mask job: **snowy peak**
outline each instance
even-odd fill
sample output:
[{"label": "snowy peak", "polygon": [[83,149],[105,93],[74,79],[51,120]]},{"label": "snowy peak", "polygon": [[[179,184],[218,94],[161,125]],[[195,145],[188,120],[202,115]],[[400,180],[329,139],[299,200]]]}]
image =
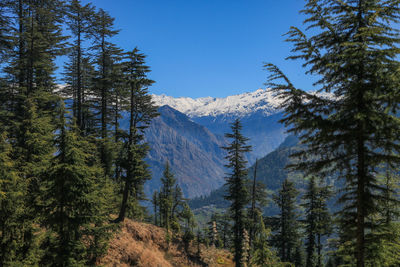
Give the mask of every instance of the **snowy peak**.
[{"label": "snowy peak", "polygon": [[182,97],[176,98],[164,95],[152,95],[153,99],[158,106],[162,106],[167,105],[191,117],[199,117],[225,115],[231,115],[241,117],[260,111],[266,115],[270,115],[279,112],[279,105],[282,101],[276,97],[267,89],[258,89],[257,91],[236,95],[230,96],[223,98],[204,97],[195,99],[187,97]]}]

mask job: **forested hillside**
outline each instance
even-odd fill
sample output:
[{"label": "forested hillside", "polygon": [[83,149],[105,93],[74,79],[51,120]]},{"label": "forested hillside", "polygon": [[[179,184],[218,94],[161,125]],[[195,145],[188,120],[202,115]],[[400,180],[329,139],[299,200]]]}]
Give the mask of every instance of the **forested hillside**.
[{"label": "forested hillside", "polygon": [[[346,266],[400,266],[400,200],[399,196],[400,138],[399,102],[400,88],[400,2],[396,0],[307,0],[301,13],[304,25],[291,27],[285,37],[292,47],[288,60],[300,60],[304,73],[315,80],[311,88],[299,88],[285,68],[268,62],[264,63],[268,89],[224,98],[199,98],[210,105],[199,107],[192,101],[200,115],[190,117],[168,106],[158,107],[149,91],[155,82],[149,77],[151,70],[145,54],[133,42],[127,50],[120,47],[120,32],[109,12],[87,1],[73,0],[1,0],[0,9],[0,266],[222,266],[293,266],[297,267]],[[209,196],[189,200],[184,195],[197,196],[223,185]],[[279,147],[260,159],[253,158],[277,146],[283,140]],[[271,111],[267,120],[259,114]],[[234,64],[241,64],[236,51]],[[149,161],[157,175],[152,175]]]}]

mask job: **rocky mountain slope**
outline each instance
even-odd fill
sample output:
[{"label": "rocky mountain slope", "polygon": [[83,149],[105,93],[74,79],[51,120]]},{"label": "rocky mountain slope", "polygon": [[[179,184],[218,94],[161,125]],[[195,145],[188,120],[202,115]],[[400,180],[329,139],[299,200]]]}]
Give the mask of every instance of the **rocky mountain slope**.
[{"label": "rocky mountain slope", "polygon": [[146,131],[146,140],[149,144],[151,148],[147,161],[150,165],[153,176],[153,179],[146,183],[145,188],[148,194],[160,187],[160,179],[166,162],[168,161],[174,174],[186,197],[192,197],[206,194],[224,184],[224,162],[225,152],[221,147],[226,145],[224,138],[214,134],[205,127],[198,124],[192,121],[184,114],[168,106],[164,106],[159,109],[160,116],[154,119],[150,126]]},{"label": "rocky mountain slope", "polygon": [[239,117],[243,125],[243,134],[250,139],[249,144],[253,146],[253,150],[248,157],[250,163],[254,163],[256,158],[261,158],[279,146],[286,136],[284,126],[277,122],[282,118],[282,113],[279,107],[281,100],[276,98],[271,92],[266,89],[258,89],[257,91],[221,98],[215,98],[209,97],[193,99],[186,97],[175,98],[164,95],[153,95],[153,98],[157,105],[167,105],[185,114],[195,122],[205,127],[215,134],[221,135],[230,131],[229,124]]}]

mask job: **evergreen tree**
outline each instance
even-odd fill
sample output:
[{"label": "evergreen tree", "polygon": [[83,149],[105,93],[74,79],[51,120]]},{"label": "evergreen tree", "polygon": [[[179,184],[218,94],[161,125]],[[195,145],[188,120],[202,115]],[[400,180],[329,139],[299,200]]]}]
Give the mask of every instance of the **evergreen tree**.
[{"label": "evergreen tree", "polygon": [[207,224],[208,224],[208,229],[207,233],[209,237],[210,243],[210,245],[214,247],[218,247],[219,245],[219,238],[218,223],[218,215],[216,214],[212,214],[210,220]]},{"label": "evergreen tree", "polygon": [[[26,184],[26,191],[22,193],[25,204],[24,212],[19,225],[24,234],[22,238],[24,245],[24,249],[20,254],[24,260],[28,260],[33,257],[35,261],[40,260],[34,255],[37,248],[37,240],[38,236],[35,233],[39,230],[38,226],[44,218],[39,216],[44,206],[42,196],[44,188],[43,180],[44,180],[46,171],[50,168],[51,161],[56,151],[54,145],[54,134],[55,128],[53,125],[53,117],[49,114],[39,111],[38,107],[39,103],[43,103],[43,98],[26,98],[24,105],[25,118],[20,125],[22,143],[15,147],[13,156],[17,156],[15,162],[16,169]],[[31,262],[32,266],[38,262]]]},{"label": "evergreen tree", "polygon": [[3,57],[6,57],[9,52],[10,52],[12,47],[11,42],[10,30],[11,26],[11,20],[10,16],[6,15],[10,12],[10,1],[6,0],[5,0],[0,3],[0,59],[3,59]]},{"label": "evergreen tree", "polygon": [[231,226],[232,221],[230,217],[220,213],[214,213],[211,217],[211,221],[215,221],[216,223],[216,229],[218,234],[218,238],[217,242],[219,247],[226,248],[230,247],[230,241],[232,237]]},{"label": "evergreen tree", "polygon": [[149,71],[149,67],[145,65],[145,56],[135,49],[131,52],[127,53],[126,59],[122,65],[122,69],[127,88],[129,89],[128,94],[129,99],[126,103],[125,109],[129,111],[129,128],[127,134],[126,150],[127,152],[124,161],[124,165],[126,170],[126,174],[122,201],[119,216],[117,221],[121,221],[124,219],[126,207],[129,199],[129,192],[134,192],[133,197],[138,201],[144,199],[143,187],[145,182],[151,178],[147,169],[147,165],[144,161],[148,151],[147,143],[143,143],[144,131],[150,124],[151,120],[157,115],[156,108],[148,92],[148,87],[154,82],[146,77]]},{"label": "evergreen tree", "polygon": [[242,247],[243,241],[243,232],[245,228],[245,208],[249,201],[248,190],[247,192],[246,183],[247,171],[246,166],[245,153],[250,151],[251,147],[246,145],[247,140],[241,133],[242,125],[238,119],[231,124],[232,133],[225,134],[225,136],[233,141],[226,147],[224,147],[228,154],[226,158],[228,161],[227,168],[231,169],[231,172],[226,179],[226,185],[228,188],[228,194],[225,198],[231,202],[230,210],[232,218],[234,222],[233,229],[234,255],[234,259],[236,266],[244,266],[242,260],[244,252]]},{"label": "evergreen tree", "polygon": [[21,227],[21,223],[20,219],[24,213],[25,205],[23,196],[26,191],[26,184],[16,171],[14,162],[11,160],[12,148],[6,133],[2,128],[0,123],[0,266],[8,266],[12,263],[16,263],[22,260],[19,256],[24,245],[22,241],[23,232],[20,230],[25,228],[25,226]]},{"label": "evergreen tree", "polygon": [[316,227],[317,249],[317,266],[323,266],[322,253],[323,246],[322,241],[322,237],[331,235],[333,232],[333,225],[332,227],[333,221],[330,212],[328,208],[328,200],[332,195],[332,191],[331,187],[327,185],[320,181],[318,188],[317,197],[316,201],[317,207],[316,211],[317,217]]},{"label": "evergreen tree", "polygon": [[176,180],[170,171],[169,163],[167,162],[163,173],[163,177],[161,178],[162,186],[162,187],[159,194],[160,194],[160,212],[162,215],[162,222],[163,222],[162,226],[167,229],[167,233],[170,230],[171,226],[171,219],[173,219],[172,208],[174,205],[173,191],[175,187]]},{"label": "evergreen tree", "polygon": [[305,201],[302,206],[305,208],[305,212],[306,218],[305,217],[306,243],[306,255],[307,253],[306,262],[307,266],[312,267],[316,266],[316,246],[317,248],[316,239],[316,235],[317,229],[316,231],[317,226],[316,226],[318,218],[317,214],[317,197],[318,191],[315,179],[315,177],[311,177],[307,190],[307,191],[303,197]]},{"label": "evergreen tree", "polygon": [[94,44],[90,49],[95,51],[95,62],[96,68],[94,78],[94,84],[95,90],[93,90],[93,107],[96,118],[96,129],[98,134],[101,139],[100,144],[101,160],[106,176],[111,176],[115,158],[115,150],[109,132],[111,124],[114,120],[113,113],[114,90],[113,77],[113,71],[116,65],[120,60],[122,51],[114,44],[109,40],[120,31],[114,29],[114,20],[107,12],[102,9],[100,9],[96,14],[93,21],[93,25],[89,30],[93,36]]},{"label": "evergreen tree", "polygon": [[[90,250],[95,250],[100,248],[89,248],[90,240],[99,239],[97,235],[102,234],[106,240],[110,234],[105,228],[105,223],[109,220],[102,203],[107,202],[107,189],[100,181],[102,177],[102,171],[95,157],[95,147],[81,137],[76,125],[65,122],[63,110],[61,114],[61,126],[57,140],[58,152],[46,174],[45,182],[46,186],[43,195],[43,201],[45,205],[45,224],[56,236],[50,242],[50,252],[55,254],[47,256],[52,266],[69,266],[84,265],[90,262]],[[105,244],[95,244],[100,247]]]},{"label": "evergreen tree", "polygon": [[[385,188],[377,182],[376,174],[380,165],[386,162],[398,166],[400,159],[398,140],[400,124],[395,117],[398,112],[397,97],[399,88],[399,62],[397,58],[400,53],[398,31],[392,26],[399,22],[399,2],[395,0],[384,1],[368,0],[325,1],[319,0],[308,0],[303,12],[308,17],[305,21],[309,29],[314,29],[310,38],[298,28],[292,27],[288,34],[288,40],[294,43],[294,54],[290,59],[302,59],[310,74],[319,76],[317,91],[323,94],[310,93],[295,87],[285,75],[273,64],[266,64],[267,69],[272,73],[270,79],[274,92],[285,99],[282,105],[286,113],[283,123],[291,127],[289,131],[300,135],[304,148],[294,155],[302,159],[294,164],[296,169],[305,171],[306,175],[319,175],[336,174],[344,180],[344,189],[340,199],[342,204],[341,217],[343,230],[342,239],[343,244],[353,244],[357,267],[365,267],[367,259],[374,261],[366,252],[366,248],[376,242],[372,229],[375,223],[372,219],[380,208],[377,200]],[[271,81],[283,78],[283,85]],[[332,94],[329,98],[325,93]]]},{"label": "evergreen tree", "polygon": [[82,5],[80,0],[73,0],[66,6],[66,23],[73,39],[72,43],[69,47],[69,57],[70,61],[66,66],[66,72],[64,75],[67,85],[63,90],[67,97],[72,98],[72,108],[73,114],[82,133],[85,133],[86,124],[85,120],[88,116],[87,112],[88,112],[86,96],[91,85],[90,76],[85,73],[86,64],[88,64],[86,56],[87,52],[84,46],[84,40],[90,38],[90,32],[94,15],[94,7],[90,4]]},{"label": "evergreen tree", "polygon": [[257,234],[254,243],[254,251],[250,263],[253,265],[265,267],[273,267],[282,265],[279,260],[274,251],[269,245],[270,230],[265,228],[265,224],[264,224],[262,216],[259,214],[258,218],[260,230]]},{"label": "evergreen tree", "polygon": [[[251,205],[248,212],[249,245],[252,248],[254,237],[257,233],[258,230],[262,230],[258,226],[258,216],[263,213],[263,209],[267,204],[267,191],[263,182],[257,181],[257,171],[258,159],[255,164],[253,178],[252,182],[247,186],[250,188],[251,196]],[[251,257],[251,250],[250,255]]]},{"label": "evergreen tree", "polygon": [[306,258],[306,266],[322,266],[322,250],[321,237],[328,235],[332,232],[332,229],[330,215],[327,206],[327,201],[331,194],[329,187],[318,184],[315,177],[311,177],[307,190],[303,198],[304,202],[302,205],[305,209],[305,214],[306,250],[307,257]]},{"label": "evergreen tree", "polygon": [[183,205],[183,210],[181,216],[181,217],[183,221],[183,228],[184,230],[182,238],[185,247],[185,251],[188,252],[190,242],[195,239],[194,231],[194,227],[196,227],[196,223],[193,212],[191,210],[188,204],[185,202]]},{"label": "evergreen tree", "polygon": [[295,259],[296,252],[296,248],[300,242],[300,235],[299,230],[300,226],[298,221],[299,217],[297,204],[296,204],[298,193],[292,181],[287,179],[283,182],[282,187],[279,191],[273,198],[280,211],[277,222],[277,233],[273,237],[273,242],[275,246],[278,250],[278,254],[281,260],[281,261],[294,263]]},{"label": "evergreen tree", "polygon": [[174,235],[180,233],[182,228],[184,229],[184,234],[187,234],[188,228],[193,228],[195,223],[194,218],[191,216],[193,215],[187,203],[187,200],[183,198],[182,191],[177,183],[176,185],[176,180],[170,170],[169,164],[167,161],[161,180],[162,186],[158,194],[159,216],[159,224],[167,230],[168,236],[171,230]]},{"label": "evergreen tree", "polygon": [[294,261],[294,266],[298,267],[302,267],[306,266],[305,263],[305,258],[304,251],[301,243],[296,246],[294,258],[293,263]]}]

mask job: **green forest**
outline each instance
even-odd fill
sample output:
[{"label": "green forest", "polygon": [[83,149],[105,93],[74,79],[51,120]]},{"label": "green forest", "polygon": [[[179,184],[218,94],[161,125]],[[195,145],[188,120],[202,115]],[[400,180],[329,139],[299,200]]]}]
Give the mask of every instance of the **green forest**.
[{"label": "green forest", "polygon": [[[146,160],[150,147],[145,140],[145,131],[159,114],[148,88],[155,82],[148,77],[150,69],[146,62],[146,55],[133,44],[129,51],[122,50],[111,40],[120,33],[114,26],[114,19],[107,11],[77,0],[0,0],[0,266],[96,266],[107,252],[110,242],[126,220],[145,222],[163,228],[168,244],[179,238],[183,244],[182,250],[187,252],[194,246],[199,254],[203,246],[230,251],[235,266],[290,266],[301,267],[342,266],[373,267],[400,266],[400,142],[400,29],[400,0],[307,0],[301,13],[306,17],[304,24],[291,27],[284,37],[293,49],[287,59],[301,61],[307,74],[318,78],[313,92],[298,88],[280,67],[268,62],[264,64],[267,86],[282,100],[283,122],[294,141],[289,139],[291,150],[284,146],[271,157],[259,160],[250,169],[245,155],[252,149],[242,131],[240,119],[235,119],[226,135],[226,176],[224,189],[210,196],[223,204],[219,208],[207,212],[207,223],[196,222],[195,209],[214,204],[215,200],[203,198],[191,201],[186,200],[167,160],[159,189],[149,196],[144,193],[145,182],[153,178]],[[123,114],[128,114],[128,127],[119,127]],[[60,65],[60,57],[67,59]]]}]

